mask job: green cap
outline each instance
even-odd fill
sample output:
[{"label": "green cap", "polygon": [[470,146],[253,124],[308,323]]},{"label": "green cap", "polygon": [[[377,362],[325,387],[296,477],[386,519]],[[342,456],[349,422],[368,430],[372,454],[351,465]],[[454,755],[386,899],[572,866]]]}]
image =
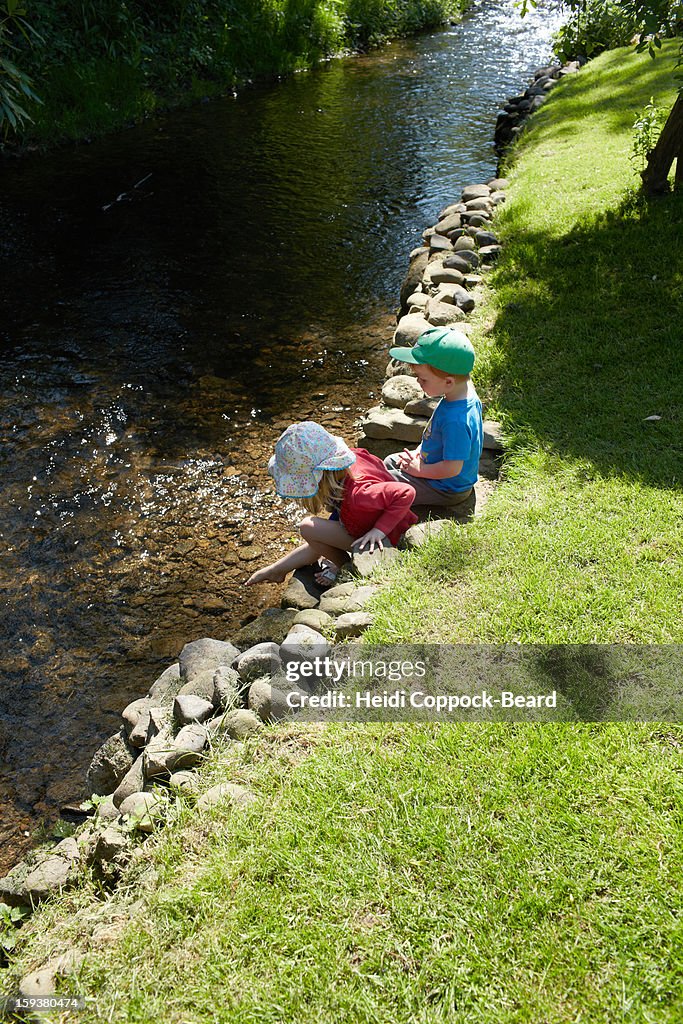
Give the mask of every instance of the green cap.
[{"label": "green cap", "polygon": [[390,349],[390,354],[394,359],[412,364],[432,366],[446,373],[461,375],[469,374],[474,366],[475,358],[474,350],[468,338],[461,332],[453,328],[434,327],[422,332],[412,348],[404,347]]}]

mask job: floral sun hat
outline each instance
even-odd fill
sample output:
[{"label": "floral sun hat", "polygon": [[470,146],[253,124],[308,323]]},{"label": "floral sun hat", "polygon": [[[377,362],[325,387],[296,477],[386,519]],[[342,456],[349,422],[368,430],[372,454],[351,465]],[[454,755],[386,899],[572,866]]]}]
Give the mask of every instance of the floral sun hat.
[{"label": "floral sun hat", "polygon": [[290,425],[276,442],[275,453],[269,462],[268,471],[275,481],[277,493],[283,498],[310,498],[316,494],[324,470],[336,470],[348,468],[356,461],[356,457],[342,439],[330,434],[320,425],[310,420]]}]

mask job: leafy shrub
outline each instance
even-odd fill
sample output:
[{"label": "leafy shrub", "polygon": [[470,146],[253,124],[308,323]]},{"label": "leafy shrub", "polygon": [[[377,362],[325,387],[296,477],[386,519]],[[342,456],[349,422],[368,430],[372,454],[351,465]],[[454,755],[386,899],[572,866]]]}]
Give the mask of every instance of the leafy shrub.
[{"label": "leafy shrub", "polygon": [[580,57],[590,59],[607,49],[627,45],[639,36],[643,48],[657,46],[657,40],[650,42],[656,36],[671,36],[677,34],[681,12],[681,0],[603,0],[567,0],[566,5],[572,12],[567,22],[556,34],[554,42],[555,53],[562,61]]}]

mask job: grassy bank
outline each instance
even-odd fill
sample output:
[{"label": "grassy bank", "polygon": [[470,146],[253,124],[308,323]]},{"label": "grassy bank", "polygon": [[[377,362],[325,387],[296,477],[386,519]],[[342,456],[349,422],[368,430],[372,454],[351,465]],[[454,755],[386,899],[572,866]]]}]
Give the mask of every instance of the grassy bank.
[{"label": "grassy bank", "polygon": [[417,625],[423,638],[436,641],[605,642],[666,643],[683,641],[683,575],[680,571],[683,548],[683,370],[681,330],[683,319],[683,193],[638,206],[631,195],[638,178],[630,159],[633,121],[652,95],[665,110],[674,102],[673,70],[675,42],[658,61],[622,50],[604,54],[562,87],[541,110],[510,163],[510,199],[497,225],[505,241],[504,258],[492,277],[495,290],[478,315],[475,343],[479,356],[475,379],[491,400],[490,413],[502,421],[510,442],[504,485],[494,493],[484,518],[461,531],[455,529],[396,569],[392,587],[382,596],[374,637],[408,641]]},{"label": "grassy bank", "polygon": [[[271,78],[305,68],[344,50],[364,50],[385,40],[439,26],[465,9],[466,0],[268,0],[176,0],[155,10],[142,0],[114,3],[109,0],[92,0],[76,5],[55,5],[44,0],[32,0],[26,13],[35,32],[24,37],[17,28],[4,38],[13,44],[12,58],[30,77],[41,102],[24,103],[29,118],[6,141],[43,146],[91,137],[116,129],[161,109],[228,92],[249,80]],[[3,35],[0,31],[0,58],[3,54]]]},{"label": "grassy bank", "polygon": [[[259,800],[242,814],[223,809],[203,817],[188,807],[147,845],[123,884],[110,899],[90,883],[42,910],[22,929],[13,973],[19,976],[67,947],[80,950],[86,959],[64,986],[89,1000],[78,1020],[281,1022],[355,1022],[480,1024],[675,1023],[683,1015],[680,904],[683,727],[650,725],[280,727],[240,750],[228,748],[205,769],[203,787],[223,778],[250,785]],[[631,122],[651,96],[672,99],[666,64],[622,53],[606,55],[553,93],[514,159],[509,205],[501,222],[507,244],[490,299],[478,319],[479,382],[511,439],[505,477],[480,521],[454,530],[402,561],[380,603],[373,639],[680,642],[682,512],[681,493],[681,196],[666,197],[637,214],[623,198],[635,179],[628,160]]]}]

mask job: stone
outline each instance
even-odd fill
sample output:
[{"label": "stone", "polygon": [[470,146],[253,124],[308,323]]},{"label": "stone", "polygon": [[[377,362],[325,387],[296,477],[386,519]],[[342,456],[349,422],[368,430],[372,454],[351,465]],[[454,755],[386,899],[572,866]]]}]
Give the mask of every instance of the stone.
[{"label": "stone", "polygon": [[[464,282],[464,275],[472,270],[472,265],[468,259],[462,254],[448,256],[448,262],[444,261],[443,268],[446,270],[457,272],[460,278],[454,278],[451,282],[443,282],[457,284],[462,286]],[[467,255],[474,255],[473,253]]]},{"label": "stone", "polygon": [[367,612],[359,611],[355,612],[344,613],[337,618],[335,624],[336,634],[338,639],[351,639],[361,636],[363,632],[373,624],[374,620],[374,616]]},{"label": "stone", "polygon": [[285,667],[293,663],[313,660],[318,657],[323,658],[329,654],[330,646],[328,641],[322,634],[308,626],[301,624],[295,624],[292,628],[280,647],[280,656]]},{"label": "stone", "polygon": [[492,420],[485,420],[483,425],[484,429],[483,438],[483,448],[491,451],[500,452],[504,452],[504,442],[502,436],[502,429],[499,422]]},{"label": "stone", "polygon": [[441,219],[436,226],[438,233],[445,236],[450,237],[451,232],[457,231],[461,226],[461,215],[455,211]]},{"label": "stone", "polygon": [[212,716],[214,708],[212,702],[206,700],[193,694],[181,694],[176,697],[174,702],[173,713],[176,720],[180,725],[187,725],[194,722],[201,723],[207,721]]},{"label": "stone", "polygon": [[197,804],[198,810],[205,811],[217,805],[226,805],[233,809],[244,809],[257,800],[256,796],[245,787],[232,783],[223,782],[212,787],[199,798]]},{"label": "stone", "polygon": [[119,826],[112,824],[98,835],[94,851],[94,860],[109,863],[116,860],[120,863],[131,850],[132,846],[130,834]]},{"label": "stone", "polygon": [[265,676],[271,677],[282,671],[282,662],[280,656],[278,644],[271,642],[264,642],[251,647],[236,659],[235,668],[242,686]]},{"label": "stone", "polygon": [[460,203],[453,203],[455,204],[450,204],[441,210],[438,215],[438,220],[439,222],[456,213],[459,212]]},{"label": "stone", "polygon": [[420,312],[424,307],[427,301],[428,297],[424,292],[414,292],[407,300],[408,313]]},{"label": "stone", "polygon": [[[452,266],[460,271],[464,274],[478,267],[480,262],[479,256],[476,252],[463,250],[456,255],[448,257],[444,262],[444,267],[449,268]],[[462,279],[459,283],[463,284]]]},{"label": "stone", "polygon": [[443,530],[447,524],[449,520],[428,520],[427,522],[415,524],[406,531],[401,542],[401,547],[409,550],[422,546],[426,541],[435,536]]},{"label": "stone", "polygon": [[154,737],[144,750],[143,757],[143,768],[146,780],[162,775],[170,774],[176,751],[174,747],[172,733],[168,730],[164,730]]},{"label": "stone", "polygon": [[334,621],[330,615],[317,608],[303,610],[298,613],[293,623],[306,625],[320,632],[331,627]]},{"label": "stone", "polygon": [[349,612],[361,611],[377,592],[377,587],[369,585],[358,586],[354,583],[347,583],[335,586],[326,592],[321,599],[321,609],[329,614],[337,616]]},{"label": "stone", "polygon": [[190,795],[196,795],[199,790],[199,778],[196,773],[188,770],[180,770],[176,772],[173,772],[169,779],[169,788],[174,791]]},{"label": "stone", "polygon": [[498,245],[492,245],[488,246],[480,247],[479,254],[484,263],[490,263],[495,262],[502,250],[502,246]]},{"label": "stone", "polygon": [[180,655],[180,670],[184,683],[192,682],[199,674],[209,671],[213,671],[222,665],[231,665],[235,658],[240,652],[233,644],[226,642],[209,638],[203,638],[185,645]]},{"label": "stone", "polygon": [[475,243],[473,239],[466,235],[459,237],[454,244],[454,249],[455,253],[461,253],[465,251],[471,251],[475,249]]},{"label": "stone", "polygon": [[412,260],[416,257],[428,253],[428,248],[424,246],[418,246],[411,251],[409,255],[409,260]]},{"label": "stone", "polygon": [[465,312],[470,312],[475,306],[475,298],[463,287],[456,287],[452,291],[452,296],[457,306]]},{"label": "stone", "polygon": [[206,728],[202,725],[197,723],[184,726],[178,733],[173,742],[173,749],[167,765],[170,772],[196,765],[203,760],[203,753],[208,741],[208,734]]},{"label": "stone", "polygon": [[391,378],[385,382],[382,388],[382,399],[384,404],[393,408],[403,409],[407,402],[416,399],[422,395],[422,390],[415,377],[407,375],[400,375]]},{"label": "stone", "polygon": [[291,714],[291,710],[287,702],[287,694],[273,685],[268,678],[254,681],[249,690],[248,699],[248,708],[256,714],[262,722],[269,722],[281,720]]},{"label": "stone", "polygon": [[129,737],[131,732],[137,724],[141,716],[148,711],[153,702],[149,697],[146,697],[135,700],[127,705],[122,712],[122,717],[124,726]]},{"label": "stone", "polygon": [[131,795],[125,800],[120,809],[122,815],[126,817],[131,825],[145,833],[151,833],[163,817],[165,809],[165,801],[158,793],[144,792],[139,792]]},{"label": "stone", "polygon": [[227,666],[221,666],[214,672],[214,691],[212,703],[215,708],[223,711],[231,709],[239,703],[239,677],[237,672],[234,668]]},{"label": "stone", "polygon": [[446,237],[436,233],[431,236],[429,242],[430,252],[449,252],[453,250],[453,246],[450,240]]},{"label": "stone", "polygon": [[[56,987],[57,977],[75,972],[84,960],[84,954],[75,950],[69,950],[49,960],[47,964],[23,977],[19,983],[19,995],[26,999],[38,999],[56,994]],[[38,1010],[36,1014],[42,1018],[43,1014]]]},{"label": "stone", "polygon": [[467,274],[465,277],[465,285],[469,291],[474,289],[483,282],[482,276],[473,274]]},{"label": "stone", "polygon": [[465,315],[464,311],[456,305],[451,302],[439,301],[436,297],[431,299],[427,307],[427,319],[432,326],[450,326],[462,320]]},{"label": "stone", "polygon": [[455,257],[450,256],[448,266],[444,260],[444,264],[435,264],[428,269],[425,275],[424,282],[428,288],[435,287],[439,287],[443,284],[462,284],[463,280],[462,272],[457,268],[451,266],[450,263]]},{"label": "stone", "polygon": [[495,234],[489,231],[479,230],[475,236],[476,243],[480,246],[494,245],[499,244],[499,240]]},{"label": "stone", "polygon": [[97,823],[113,821],[117,820],[119,816],[119,811],[113,800],[113,796],[109,796],[97,803],[95,822]]},{"label": "stone", "polygon": [[480,228],[485,227],[491,220],[491,216],[482,212],[473,214],[469,218],[469,224],[471,228]]},{"label": "stone", "polygon": [[401,309],[405,311],[408,297],[418,288],[428,261],[428,250],[425,249],[416,253],[411,259],[407,273],[401,286],[400,295],[400,301]]},{"label": "stone", "polygon": [[58,844],[51,853],[36,866],[25,878],[22,887],[26,902],[37,903],[54,893],[60,892],[75,881],[80,853],[75,838],[69,837]]},{"label": "stone", "polygon": [[184,684],[178,692],[178,696],[195,696],[209,701],[213,701],[215,668],[208,668],[195,675],[192,680]]},{"label": "stone", "polygon": [[179,663],[175,663],[165,670],[157,679],[148,692],[148,697],[152,697],[157,705],[162,704],[167,701],[171,702],[176,695],[182,683],[180,675],[180,667]]},{"label": "stone", "polygon": [[398,323],[394,333],[393,342],[394,346],[412,346],[421,334],[431,326],[420,313],[411,313],[401,318]]},{"label": "stone", "polygon": [[223,733],[234,739],[243,740],[256,735],[263,728],[263,724],[256,714],[252,710],[244,709],[240,709],[225,713],[223,716],[218,732]]},{"label": "stone", "polygon": [[259,617],[241,628],[234,638],[237,643],[244,647],[248,647],[264,641],[272,641],[280,644],[293,624],[297,613],[295,609],[283,609],[273,608],[264,610]]},{"label": "stone", "polygon": [[408,403],[405,408],[404,412],[412,417],[420,417],[424,418],[423,422],[426,427],[426,420],[430,419],[438,403],[438,399],[424,397]]},{"label": "stone", "polygon": [[485,184],[475,184],[464,187],[462,194],[462,201],[466,204],[475,199],[486,198],[490,195],[491,187]]},{"label": "stone", "polygon": [[397,441],[405,441],[412,442],[421,440],[424,423],[418,422],[401,411],[384,407],[374,407],[368,410],[367,416],[360,425],[366,436],[373,438],[391,438]]},{"label": "stone", "polygon": [[354,570],[357,574],[363,577],[369,576],[377,567],[389,564],[398,557],[398,552],[387,540],[382,549],[376,548],[372,553],[369,550],[354,552],[351,559]]},{"label": "stone", "polygon": [[153,707],[149,709],[149,720],[145,745],[146,746],[159,735],[165,733],[172,734],[173,714],[172,704],[166,704],[160,707]]},{"label": "stone", "polygon": [[134,727],[129,734],[129,744],[137,749],[145,746],[149,739],[151,718],[150,713],[150,709],[154,701],[148,698],[148,706],[139,716]]},{"label": "stone", "polygon": [[494,192],[506,189],[509,187],[509,180],[505,178],[500,178],[496,177],[489,180],[487,183],[491,192]]},{"label": "stone", "polygon": [[[491,194],[491,200],[495,207],[506,201],[507,197],[506,193],[502,191],[498,191]],[[535,109],[534,105],[536,102],[536,98],[532,104],[532,110]],[[540,97],[539,99],[542,103],[545,97]]]},{"label": "stone", "polygon": [[488,196],[485,198],[474,198],[465,203],[469,213],[471,211],[479,212],[481,211],[490,212],[491,206],[490,200]]},{"label": "stone", "polygon": [[87,771],[86,782],[90,794],[107,795],[113,792],[132,766],[135,758],[131,748],[127,741],[124,726],[118,732],[109,737],[96,752]]},{"label": "stone", "polygon": [[286,608],[292,608],[298,610],[316,607],[319,601],[320,589],[315,580],[314,573],[316,567],[308,567],[296,570],[291,577],[281,600],[281,607]]},{"label": "stone", "polygon": [[133,793],[140,791],[144,788],[145,777],[144,774],[144,755],[140,754],[130,769],[118,785],[111,798],[115,808],[119,809],[124,800]]}]

